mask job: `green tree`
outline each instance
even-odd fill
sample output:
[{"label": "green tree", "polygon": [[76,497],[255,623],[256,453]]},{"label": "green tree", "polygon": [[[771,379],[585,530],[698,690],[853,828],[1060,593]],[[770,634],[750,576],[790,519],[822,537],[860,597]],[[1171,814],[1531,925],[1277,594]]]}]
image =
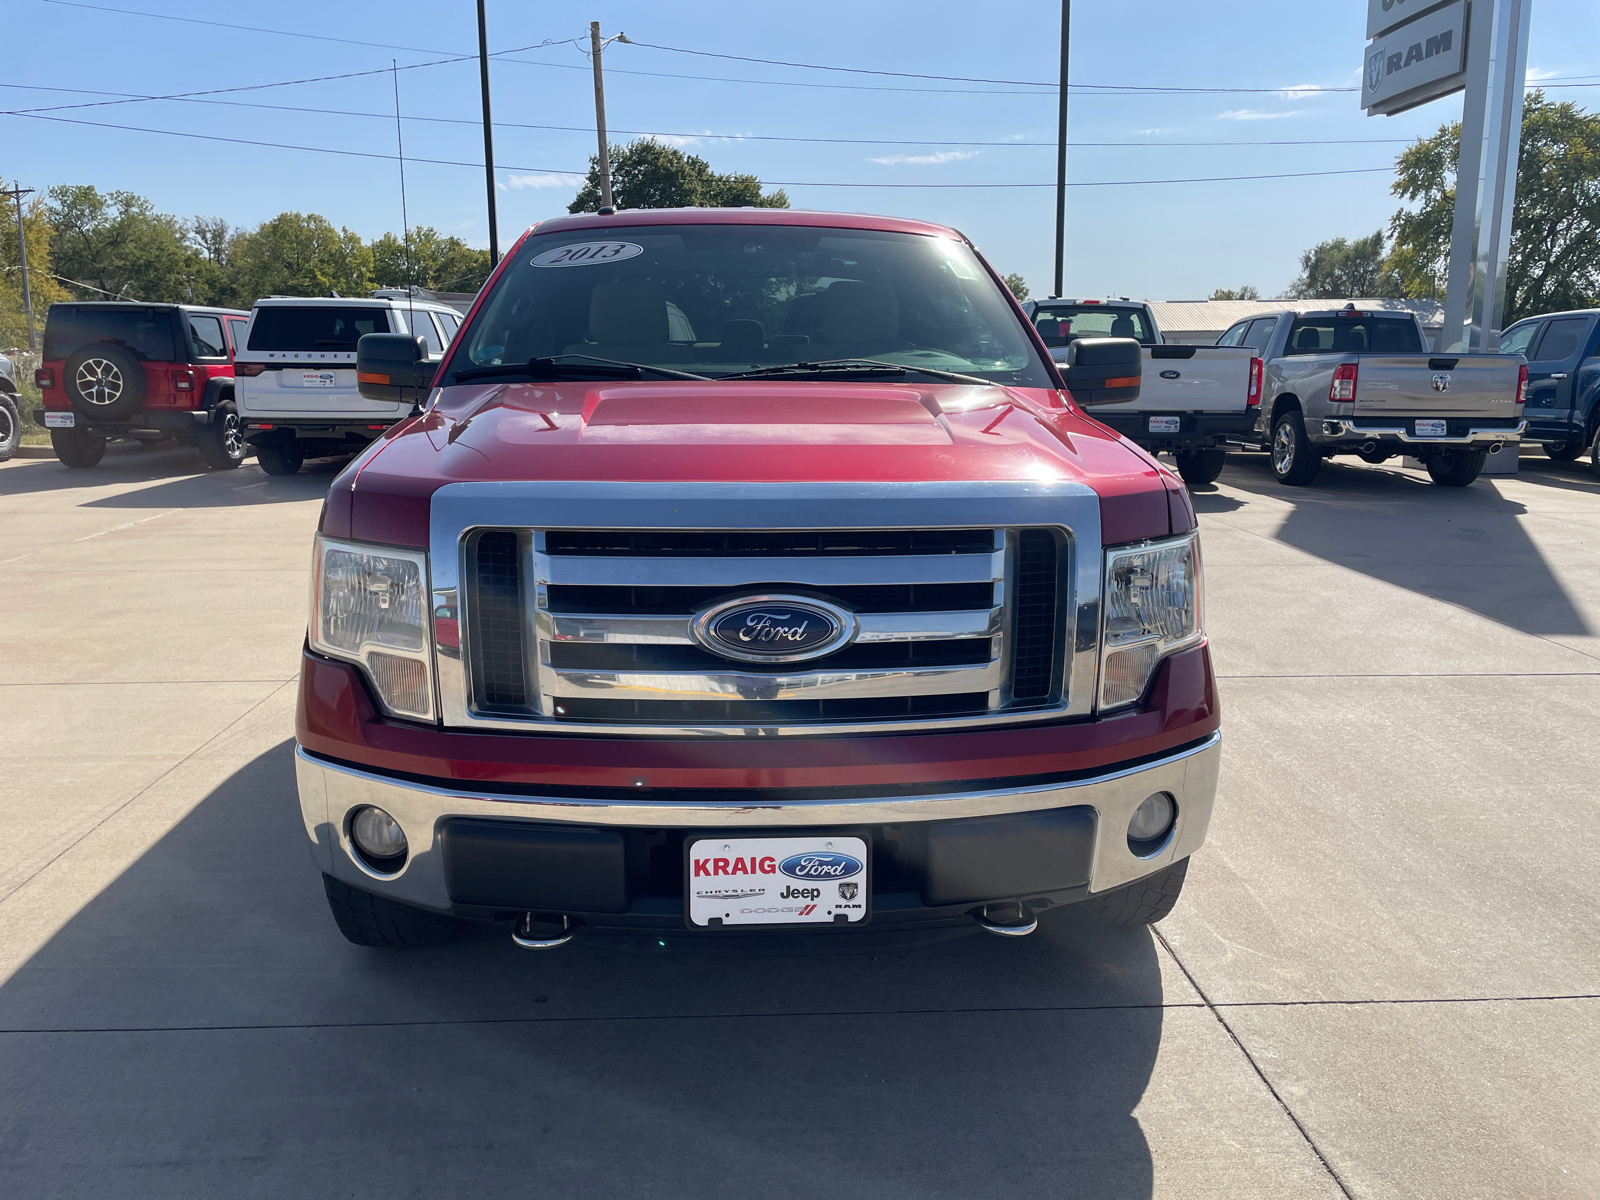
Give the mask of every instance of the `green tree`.
[{"label": "green tree", "polygon": [[229,259],[241,297],[249,302],[266,295],[325,296],[335,293],[345,296],[364,296],[372,289],[373,257],[371,248],[363,244],[360,236],[347,228],[337,229],[321,215],[285,211],[252,231],[238,236],[230,242]]},{"label": "green tree", "polygon": [[[621,208],[721,207],[789,208],[789,199],[782,189],[763,195],[758,177],[747,174],[719,174],[703,159],[651,139],[640,139],[624,147],[612,146],[610,151],[613,203]],[[598,156],[591,156],[587,179],[568,209],[572,213],[598,210],[601,200]]]},{"label": "green tree", "polygon": [[[1535,90],[1525,99],[1503,324],[1507,325],[1529,314],[1592,306],[1600,301],[1600,118],[1570,102],[1554,103]],[[1461,123],[1452,121],[1400,153],[1392,193],[1416,207],[1399,209],[1389,222],[1395,245],[1385,265],[1397,274],[1407,297],[1443,297],[1447,278]]]},{"label": "green tree", "polygon": [[1236,289],[1215,289],[1208,299],[1215,301],[1232,300],[1261,300],[1260,291],[1252,285],[1244,285]]},{"label": "green tree", "polygon": [[[17,208],[14,200],[6,196],[0,203],[0,349],[25,347],[27,340],[27,318],[22,296],[20,250],[17,234]],[[26,241],[29,272],[29,287],[35,320],[36,335],[42,336],[45,315],[49,304],[69,298],[69,294],[54,277],[49,247],[51,232],[45,200],[37,195],[22,204],[22,225]],[[14,183],[0,179],[0,189],[12,187]]]},{"label": "green tree", "polygon": [[1020,273],[1013,272],[1004,276],[1003,281],[1006,286],[1018,301],[1023,301],[1029,299],[1030,291],[1023,277]]},{"label": "green tree", "polygon": [[81,299],[123,298],[155,302],[169,302],[187,299],[185,227],[176,217],[158,212],[147,198],[123,190],[101,194],[93,185],[59,185],[49,189],[49,222],[52,228],[51,251],[55,272],[71,281],[67,286]]},{"label": "green tree", "polygon": [[1380,229],[1367,237],[1351,240],[1340,237],[1321,242],[1300,256],[1301,273],[1289,287],[1288,297],[1300,299],[1342,299],[1391,295],[1400,290],[1400,279],[1384,266],[1384,232]]},{"label": "green tree", "polygon": [[420,226],[410,230],[410,262],[408,271],[405,241],[391,231],[370,243],[373,260],[373,277],[380,287],[403,287],[411,283],[441,292],[477,292],[490,273],[489,253],[487,249],[473,249],[458,237],[442,235],[432,227]]}]

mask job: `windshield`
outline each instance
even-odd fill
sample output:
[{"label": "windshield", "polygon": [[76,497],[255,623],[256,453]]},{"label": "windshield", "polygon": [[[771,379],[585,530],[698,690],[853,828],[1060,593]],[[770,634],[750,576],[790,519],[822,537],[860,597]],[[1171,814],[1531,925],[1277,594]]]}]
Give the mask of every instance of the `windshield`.
[{"label": "windshield", "polygon": [[64,359],[77,350],[92,343],[107,341],[124,346],[142,359],[156,361],[176,361],[173,316],[171,309],[101,309],[54,304],[48,314],[43,352],[46,360]]},{"label": "windshield", "polygon": [[1007,300],[968,246],[951,239],[901,233],[800,226],[703,225],[614,227],[601,242],[593,229],[530,238],[458,343],[451,374],[563,355],[582,355],[714,377],[792,364],[866,358],[898,366],[957,372],[1017,386],[1054,386]]},{"label": "windshield", "polygon": [[376,306],[365,307],[348,305],[264,305],[256,308],[247,346],[250,351],[306,351],[355,352],[358,340],[364,333],[390,333],[387,308]]},{"label": "windshield", "polygon": [[1142,309],[1110,306],[1073,304],[1040,306],[1033,317],[1036,328],[1047,346],[1062,347],[1078,337],[1116,337],[1133,338],[1144,344],[1155,344],[1154,332]]}]

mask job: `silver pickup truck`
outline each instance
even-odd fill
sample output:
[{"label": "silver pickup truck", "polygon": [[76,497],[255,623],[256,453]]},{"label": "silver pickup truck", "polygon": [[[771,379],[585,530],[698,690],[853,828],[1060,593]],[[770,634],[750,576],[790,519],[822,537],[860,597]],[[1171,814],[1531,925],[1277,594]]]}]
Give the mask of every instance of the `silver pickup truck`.
[{"label": "silver pickup truck", "polygon": [[1436,484],[1463,487],[1476,480],[1489,454],[1516,447],[1526,426],[1522,418],[1528,368],[1521,354],[1428,353],[1421,326],[1413,314],[1401,311],[1358,311],[1350,304],[1341,310],[1262,313],[1227,330],[1217,344],[1250,347],[1266,361],[1265,384],[1258,422],[1246,442],[1270,451],[1274,475],[1285,484],[1300,486],[1312,482],[1324,458],[1351,453],[1374,465],[1400,453],[1420,459]]},{"label": "silver pickup truck", "polygon": [[1222,473],[1227,443],[1250,437],[1256,425],[1262,393],[1262,361],[1251,349],[1164,344],[1150,307],[1139,301],[1051,298],[1022,305],[1056,362],[1066,363],[1068,346],[1079,338],[1125,337],[1141,342],[1141,384],[1136,399],[1094,407],[1093,417],[1151,453],[1171,452],[1181,477],[1190,485],[1210,484]]}]

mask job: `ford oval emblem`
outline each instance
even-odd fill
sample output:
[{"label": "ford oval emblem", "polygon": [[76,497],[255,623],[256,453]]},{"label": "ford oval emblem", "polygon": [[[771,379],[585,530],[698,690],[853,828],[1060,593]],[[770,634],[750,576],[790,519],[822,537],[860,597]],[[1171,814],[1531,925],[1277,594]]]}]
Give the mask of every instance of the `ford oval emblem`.
[{"label": "ford oval emblem", "polygon": [[805,880],[833,880],[846,878],[860,872],[863,866],[860,860],[843,853],[814,851],[790,856],[779,863],[779,870],[784,874],[793,878]]},{"label": "ford oval emblem", "polygon": [[1180,378],[1180,371],[1169,369],[1160,372],[1160,377],[1169,380]]},{"label": "ford oval emblem", "polygon": [[787,663],[819,658],[837,650],[853,639],[859,626],[854,614],[836,605],[815,599],[780,595],[757,595],[728,600],[701,611],[690,622],[691,637],[703,648],[722,657],[748,662]]}]

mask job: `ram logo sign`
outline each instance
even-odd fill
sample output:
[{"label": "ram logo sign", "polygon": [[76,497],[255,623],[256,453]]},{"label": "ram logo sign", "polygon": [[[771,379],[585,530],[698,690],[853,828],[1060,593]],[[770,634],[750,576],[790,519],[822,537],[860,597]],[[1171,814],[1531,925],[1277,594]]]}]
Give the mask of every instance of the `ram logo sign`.
[{"label": "ram logo sign", "polygon": [[1363,58],[1362,105],[1370,112],[1397,112],[1464,87],[1466,4],[1461,0],[1391,29],[1368,45]]}]

